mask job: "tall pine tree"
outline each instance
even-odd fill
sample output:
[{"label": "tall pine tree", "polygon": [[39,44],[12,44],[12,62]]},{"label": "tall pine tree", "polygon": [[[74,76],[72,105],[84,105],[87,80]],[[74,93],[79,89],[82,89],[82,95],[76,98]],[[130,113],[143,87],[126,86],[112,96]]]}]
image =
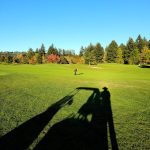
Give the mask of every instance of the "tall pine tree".
[{"label": "tall pine tree", "polygon": [[110,63],[115,63],[116,61],[117,53],[118,45],[116,41],[114,39],[105,50],[106,50],[107,54],[107,62]]},{"label": "tall pine tree", "polygon": [[142,35],[138,35],[138,36],[135,43],[140,53],[141,53],[144,46],[144,41],[141,36]]},{"label": "tall pine tree", "polygon": [[96,63],[102,63],[104,55],[104,49],[101,45],[100,43],[97,43],[94,50],[95,53]]},{"label": "tall pine tree", "polygon": [[136,46],[136,45],[133,39],[131,38],[129,38],[128,42],[127,42],[125,51],[124,52],[124,63],[127,64],[129,63],[129,59],[132,52],[133,51],[135,50]]},{"label": "tall pine tree", "polygon": [[94,54],[92,51],[95,49],[93,44],[91,42],[90,45],[86,48],[85,49],[84,55],[85,63],[87,64],[91,64],[95,63],[95,59]]},{"label": "tall pine tree", "polygon": [[47,51],[48,55],[53,54],[57,55],[58,53],[57,47],[56,49],[53,44],[51,44],[48,49],[48,53]]}]

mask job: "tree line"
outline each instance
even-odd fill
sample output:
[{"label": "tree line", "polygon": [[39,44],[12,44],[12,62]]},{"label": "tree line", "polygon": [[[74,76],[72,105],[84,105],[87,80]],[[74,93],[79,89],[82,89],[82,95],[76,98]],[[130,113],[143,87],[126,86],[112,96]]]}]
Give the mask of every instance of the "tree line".
[{"label": "tree line", "polygon": [[29,48],[27,52],[0,52],[0,63],[9,63],[26,64],[39,64],[52,63],[67,64],[72,63],[76,63],[80,62],[80,58],[81,59],[78,55],[76,55],[74,50],[69,50],[59,49],[55,47],[54,48],[54,44],[51,44],[48,49],[49,50],[46,50],[44,44],[42,44],[41,47],[34,50],[31,48]]},{"label": "tree line", "polygon": [[144,37],[143,39],[139,34],[137,38],[134,42],[133,38],[130,37],[127,42],[126,44],[122,44],[118,45],[116,41],[114,39],[105,49],[100,45],[102,44],[98,43],[95,45],[92,44],[92,43],[88,46],[84,48],[82,46],[80,52],[80,56],[83,56],[86,64],[88,63],[91,64],[96,64],[104,62],[110,63],[129,64],[150,63],[150,40],[148,40]]},{"label": "tree line", "polygon": [[130,64],[139,64],[139,63],[143,64],[147,63],[148,65],[150,62],[150,40],[148,40],[144,37],[143,39],[139,34],[135,41],[130,37],[127,42],[126,44],[122,44],[118,45],[116,41],[112,40],[110,44],[104,49],[99,42],[95,44],[95,45],[91,43],[86,47],[81,46],[79,54],[75,54],[75,51],[73,50],[57,49],[52,43],[46,51],[44,44],[41,45],[41,47],[34,50],[31,48],[26,52],[0,52],[0,63],[8,63],[29,64],[35,64],[56,63],[62,64],[77,63],[94,64],[105,63],[109,63]]}]

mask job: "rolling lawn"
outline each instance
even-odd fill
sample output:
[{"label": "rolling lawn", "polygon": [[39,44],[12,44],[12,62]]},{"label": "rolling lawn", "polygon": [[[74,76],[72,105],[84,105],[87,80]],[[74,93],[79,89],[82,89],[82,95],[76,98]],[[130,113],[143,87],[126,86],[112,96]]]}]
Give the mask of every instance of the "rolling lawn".
[{"label": "rolling lawn", "polygon": [[[90,87],[99,88],[100,92],[103,91],[103,87],[107,87],[111,96],[111,104],[114,124],[119,150],[150,150],[150,68],[140,68],[134,65],[101,64],[96,66],[81,65],[77,64],[67,65],[50,64],[38,65],[4,65],[0,64],[0,138],[4,135],[19,126],[23,123],[41,113],[45,111],[50,106],[75,90],[78,87]],[[91,91],[81,90],[76,94],[74,96],[72,105],[66,105],[56,113],[52,119],[39,135],[35,141],[29,146],[29,149],[33,149],[36,144],[44,135],[51,126],[69,116],[76,115],[79,109],[87,100],[91,93]],[[74,68],[78,68],[78,75],[75,76],[73,72]]]}]

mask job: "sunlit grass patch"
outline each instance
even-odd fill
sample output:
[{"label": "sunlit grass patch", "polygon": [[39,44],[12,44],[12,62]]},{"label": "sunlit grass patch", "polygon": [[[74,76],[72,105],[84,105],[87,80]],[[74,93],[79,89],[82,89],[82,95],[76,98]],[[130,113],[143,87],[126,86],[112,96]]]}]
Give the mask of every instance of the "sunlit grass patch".
[{"label": "sunlit grass patch", "polygon": [[[99,88],[101,93],[103,91],[103,87],[107,87],[111,95],[111,103],[114,123],[119,149],[149,149],[150,137],[149,130],[150,118],[149,120],[150,112],[150,94],[149,90],[150,84],[150,69],[148,68],[143,69],[133,65],[100,64],[101,65],[96,66],[82,65],[75,64],[69,65],[47,64],[43,65],[2,65],[1,63],[0,68],[0,136],[2,136],[23,123],[46,110],[47,108],[67,95],[78,87],[90,87]],[[86,102],[91,93],[83,90],[78,93],[74,96],[72,105],[67,105],[60,110],[52,119],[48,127],[72,115],[77,116],[79,108]],[[73,72],[74,68],[78,68],[78,75],[75,76]],[[46,128],[42,134],[46,133]],[[88,119],[90,122],[90,115]]]}]

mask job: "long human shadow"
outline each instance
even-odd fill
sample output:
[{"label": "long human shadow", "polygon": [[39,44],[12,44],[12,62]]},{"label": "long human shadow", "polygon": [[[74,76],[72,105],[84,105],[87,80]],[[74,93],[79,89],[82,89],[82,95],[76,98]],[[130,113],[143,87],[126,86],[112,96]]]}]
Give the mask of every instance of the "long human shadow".
[{"label": "long human shadow", "polygon": [[[39,142],[35,148],[35,150],[49,150],[47,149],[58,150],[62,149],[69,150],[107,150],[109,149],[108,144],[108,139],[110,135],[111,146],[111,150],[118,150],[118,146],[116,136],[113,120],[111,105],[110,98],[110,93],[106,87],[104,87],[102,92],[100,93],[99,89],[95,88],[85,87],[79,87],[78,90],[88,90],[93,91],[89,98],[88,98],[86,103],[82,105],[75,116],[69,117],[53,125],[43,139]],[[89,115],[91,116],[91,120],[88,120]],[[109,135],[108,137],[108,133],[109,131]]]},{"label": "long human shadow", "polygon": [[48,123],[59,110],[63,107],[68,104],[70,105],[71,104],[73,100],[73,96],[76,94],[77,90],[68,95],[63,98],[49,107],[46,111],[32,118],[14,129],[5,135],[0,138],[0,149],[3,150],[11,150],[9,149],[18,150],[24,150],[28,148],[38,136],[40,133]]}]

